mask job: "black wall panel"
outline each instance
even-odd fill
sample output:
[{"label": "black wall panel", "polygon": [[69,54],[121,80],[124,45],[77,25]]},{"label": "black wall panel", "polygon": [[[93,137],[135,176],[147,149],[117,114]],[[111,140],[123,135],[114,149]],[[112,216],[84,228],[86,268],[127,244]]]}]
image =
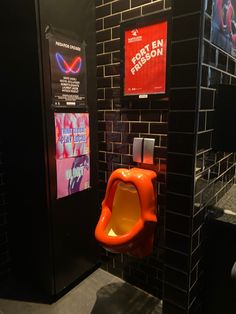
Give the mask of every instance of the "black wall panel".
[{"label": "black wall panel", "polygon": [[[7,48],[3,51],[5,62],[3,66],[5,91],[8,95],[1,114],[3,118],[1,124],[7,145],[8,172],[9,222],[10,229],[9,234],[13,267],[17,275],[21,274],[23,278],[31,278],[49,295],[57,294],[76,280],[81,278],[97,264],[99,255],[98,247],[94,238],[94,230],[99,214],[99,209],[97,199],[97,165],[96,68],[95,31],[95,4],[93,0],[25,1],[6,3],[5,8],[8,13],[3,18],[3,23],[10,26],[2,36]],[[56,199],[56,174],[54,110],[51,105],[51,89],[48,40],[45,35],[45,31],[48,26],[61,30],[67,34],[72,34],[81,42],[86,41],[88,107],[83,110],[88,111],[90,116],[90,144],[91,188],[60,199]],[[59,112],[81,112],[83,109],[56,109]]]}]

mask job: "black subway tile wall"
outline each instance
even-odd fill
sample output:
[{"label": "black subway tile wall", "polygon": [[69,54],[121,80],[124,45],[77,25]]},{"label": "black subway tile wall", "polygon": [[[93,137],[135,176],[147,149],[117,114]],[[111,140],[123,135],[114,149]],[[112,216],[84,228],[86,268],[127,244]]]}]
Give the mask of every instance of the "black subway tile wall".
[{"label": "black subway tile wall", "polygon": [[[97,3],[98,87],[99,125],[100,141],[100,195],[102,200],[107,181],[112,171],[119,167],[132,167],[132,145],[133,137],[155,137],[155,164],[159,170],[158,179],[159,203],[158,201],[159,226],[157,230],[153,255],[141,261],[132,258],[125,255],[105,252],[103,268],[154,294],[163,298],[163,314],[201,313],[202,307],[201,298],[202,284],[204,277],[202,266],[204,239],[204,224],[207,206],[215,204],[233,184],[235,172],[235,157],[233,153],[213,152],[214,115],[217,84],[236,84],[236,60],[210,42],[212,0],[205,1],[199,0],[156,0],[148,0],[114,1],[102,0]],[[119,97],[120,76],[119,23],[129,19],[163,10],[172,8],[171,58],[170,65],[170,94],[169,101],[133,102],[131,107],[122,104]],[[203,3],[208,8],[204,12]]]},{"label": "black subway tile wall", "polygon": [[[102,202],[107,181],[112,171],[121,167],[129,168],[135,165],[132,160],[132,145],[134,137],[142,137],[155,138],[155,150],[154,154],[155,168],[158,169],[158,197],[159,227],[156,233],[154,251],[152,255],[142,260],[138,260],[123,254],[112,254],[104,250],[103,259],[104,262],[102,267],[106,270],[157,296],[162,297],[163,265],[164,213],[166,205],[166,171],[168,112],[168,101],[136,102],[132,102],[132,109],[128,108],[120,101],[120,23],[133,18],[144,16],[151,13],[160,12],[166,9],[170,9],[170,1],[166,0],[119,0],[113,1],[102,0],[97,2],[97,69],[99,124],[99,147],[100,151],[99,156],[100,199]],[[191,160],[187,160],[185,167],[185,172],[189,171]],[[190,65],[190,69],[185,69],[193,74],[193,69]],[[185,160],[178,160],[181,164]]]},{"label": "black subway tile wall", "polygon": [[236,73],[235,72],[236,59],[222,50],[211,42],[211,26],[212,0],[206,2],[206,9],[203,13],[204,24],[203,34],[201,64],[201,69],[202,77],[200,83],[200,87],[198,127],[196,134],[197,145],[196,156],[195,181],[194,208],[193,231],[199,232],[198,245],[192,256],[192,265],[196,265],[198,271],[195,279],[196,283],[192,288],[190,295],[191,299],[196,293],[199,297],[202,284],[202,280],[204,277],[204,270],[202,261],[204,252],[203,250],[205,239],[203,235],[205,216],[208,208],[210,205],[212,210],[219,200],[231,187],[234,183],[235,169],[235,157],[233,152],[216,152],[213,145],[214,135],[214,115],[216,103],[217,91],[218,84],[235,84]]},{"label": "black subway tile wall", "polygon": [[204,209],[209,205],[214,205],[232,185],[234,181],[235,166],[233,153],[227,152],[213,152],[214,125],[214,112],[215,108],[217,87],[220,83],[231,84],[236,77],[235,69],[236,59],[231,56],[212,43],[210,39],[211,18],[212,6],[212,0],[208,0],[207,4],[207,8],[204,14],[204,25],[205,29],[203,38],[202,69],[203,76],[200,85],[199,120],[197,134],[197,156],[196,175],[195,198],[195,206],[200,211]]},{"label": "black subway tile wall", "polygon": [[[198,300],[198,290],[193,290],[193,288],[198,282],[198,255],[193,255],[199,249],[200,227],[200,221],[203,216],[195,216],[194,209],[194,180],[195,158],[196,134],[198,126],[206,132],[207,116],[203,115],[198,123],[198,114],[200,65],[201,45],[201,33],[202,13],[201,0],[192,0],[188,1],[180,0],[172,1],[173,5],[173,24],[171,62],[170,103],[169,108],[167,158],[167,205],[165,215],[165,244],[166,248],[164,262],[163,293],[163,313],[167,314],[200,313],[200,303],[195,301]],[[201,141],[201,145],[205,144],[206,139]]]},{"label": "black subway tile wall", "polygon": [[[215,205],[220,198],[228,191],[234,182],[235,170],[235,155],[231,152],[217,152],[213,150],[214,128],[214,114],[216,103],[217,88],[219,84],[235,84],[236,75],[235,71],[236,59],[222,50],[211,42],[211,22],[212,0],[208,0],[206,12],[203,7],[201,17],[194,25],[198,25],[199,35],[195,32],[194,38],[187,38],[185,33],[182,40],[176,35],[172,53],[181,49],[178,44],[178,40],[182,43],[186,40],[199,43],[196,52],[187,57],[172,56],[171,99],[170,105],[168,133],[167,190],[167,209],[165,217],[166,230],[165,235],[166,253],[163,285],[164,313],[201,313],[202,307],[202,295],[204,275],[203,259],[205,239],[204,234],[204,224],[208,206]],[[181,1],[173,1],[174,20],[179,20],[176,25],[184,31],[181,20],[185,18],[181,5]],[[175,277],[169,276],[170,269],[178,273],[185,274],[187,279],[187,285],[182,286],[177,282]],[[195,8],[196,12],[191,12],[191,17],[197,17],[201,8]],[[181,70],[173,68],[178,66],[179,58],[188,64],[181,64]],[[170,251],[174,251],[176,260],[172,261]],[[180,79],[178,77],[191,72],[188,76]],[[198,1],[190,1],[193,5],[197,5]],[[178,291],[186,292],[187,298]],[[170,285],[179,290],[170,289]],[[185,70],[191,66],[192,71]],[[181,47],[188,47],[187,43]],[[186,32],[190,34],[190,29]],[[181,240],[185,237],[186,241]],[[187,53],[191,51],[190,47]]]}]

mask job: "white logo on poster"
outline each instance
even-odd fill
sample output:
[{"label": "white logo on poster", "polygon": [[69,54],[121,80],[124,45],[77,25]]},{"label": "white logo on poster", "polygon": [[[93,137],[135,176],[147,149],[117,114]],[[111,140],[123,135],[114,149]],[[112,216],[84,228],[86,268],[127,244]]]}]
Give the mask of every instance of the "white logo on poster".
[{"label": "white logo on poster", "polygon": [[139,30],[137,29],[133,29],[132,31],[131,29],[131,35],[133,36],[128,38],[128,43],[137,42],[142,41],[142,36],[138,35],[139,34]]},{"label": "white logo on poster", "polygon": [[136,37],[138,34],[138,29],[134,29],[131,31],[132,35]]}]

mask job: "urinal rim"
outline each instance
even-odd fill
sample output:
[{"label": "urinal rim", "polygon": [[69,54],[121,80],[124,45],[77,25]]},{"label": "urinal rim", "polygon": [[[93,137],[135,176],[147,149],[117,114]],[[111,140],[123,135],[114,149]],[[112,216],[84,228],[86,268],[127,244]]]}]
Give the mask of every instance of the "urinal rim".
[{"label": "urinal rim", "polygon": [[[151,223],[156,224],[157,220],[156,213],[156,207],[154,202],[153,206],[148,206],[143,200],[144,196],[142,196],[144,187],[138,181],[138,185],[135,178],[140,173],[145,176],[145,180],[150,183],[149,189],[151,187],[152,193],[156,193],[153,189],[153,184],[152,179],[157,175],[152,171],[151,173],[149,170],[136,168],[127,169],[125,168],[119,168],[113,172],[108,181],[108,183],[105,197],[102,203],[102,210],[98,224],[95,232],[97,240],[107,247],[112,246],[121,246],[130,242],[135,241],[135,239],[144,229],[146,223]],[[124,235],[112,236],[107,235],[105,230],[111,218],[112,212],[112,207],[117,186],[119,182],[133,185],[136,189],[139,197],[141,212],[140,218],[138,219],[136,223],[130,231]],[[142,208],[148,208],[148,217],[144,215],[145,210]],[[124,172],[121,174],[122,170]]]},{"label": "urinal rim", "polygon": [[[153,171],[140,168],[133,168],[129,169],[123,168],[119,168],[114,171],[111,175],[108,181],[105,197],[102,203],[102,208],[104,205],[109,207],[111,213],[112,207],[117,186],[119,181],[134,185],[138,193],[141,211],[141,218],[145,221],[150,221],[157,222],[157,216],[156,199],[157,197],[152,180],[156,177],[156,173]],[[142,178],[137,178],[137,175],[139,175],[142,174]],[[142,181],[145,181],[146,184],[142,184]],[[152,204],[150,204],[151,198],[152,200]]]},{"label": "urinal rim", "polygon": [[107,235],[105,232],[105,228],[97,225],[96,232],[95,232],[97,240],[100,242],[105,246],[109,247],[110,246],[121,246],[130,242],[135,241],[135,238],[141,233],[144,228],[144,222],[141,217],[138,220],[131,230],[127,233],[123,235],[119,235],[114,237],[112,236]]}]

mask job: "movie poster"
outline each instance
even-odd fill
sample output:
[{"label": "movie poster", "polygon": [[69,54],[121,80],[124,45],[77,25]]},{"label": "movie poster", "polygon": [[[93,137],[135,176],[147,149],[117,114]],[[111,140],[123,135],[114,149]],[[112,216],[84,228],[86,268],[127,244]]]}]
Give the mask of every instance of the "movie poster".
[{"label": "movie poster", "polygon": [[72,158],[60,159],[56,160],[57,172],[57,199],[62,198],[67,196],[84,190],[90,188],[90,164],[89,155],[84,155]]},{"label": "movie poster", "polygon": [[89,113],[54,113],[55,127],[56,162],[57,166],[57,198],[61,198],[86,189],[90,186],[90,165],[89,154],[90,150],[89,135]]},{"label": "movie poster", "polygon": [[213,0],[212,5],[212,12],[211,35],[211,42],[230,54],[234,57],[236,56],[236,0]]},{"label": "movie poster", "polygon": [[167,31],[168,25],[167,20],[159,23],[147,26],[125,31],[125,40],[124,61],[125,65],[124,86],[124,95],[137,95],[160,94],[166,94],[166,73],[167,51]]},{"label": "movie poster", "polygon": [[51,72],[51,83],[52,103],[53,107],[60,107],[64,108],[71,107],[81,108],[86,106],[86,68],[85,47],[85,43],[81,43],[58,34],[51,33],[47,35],[49,42],[50,66]]}]

